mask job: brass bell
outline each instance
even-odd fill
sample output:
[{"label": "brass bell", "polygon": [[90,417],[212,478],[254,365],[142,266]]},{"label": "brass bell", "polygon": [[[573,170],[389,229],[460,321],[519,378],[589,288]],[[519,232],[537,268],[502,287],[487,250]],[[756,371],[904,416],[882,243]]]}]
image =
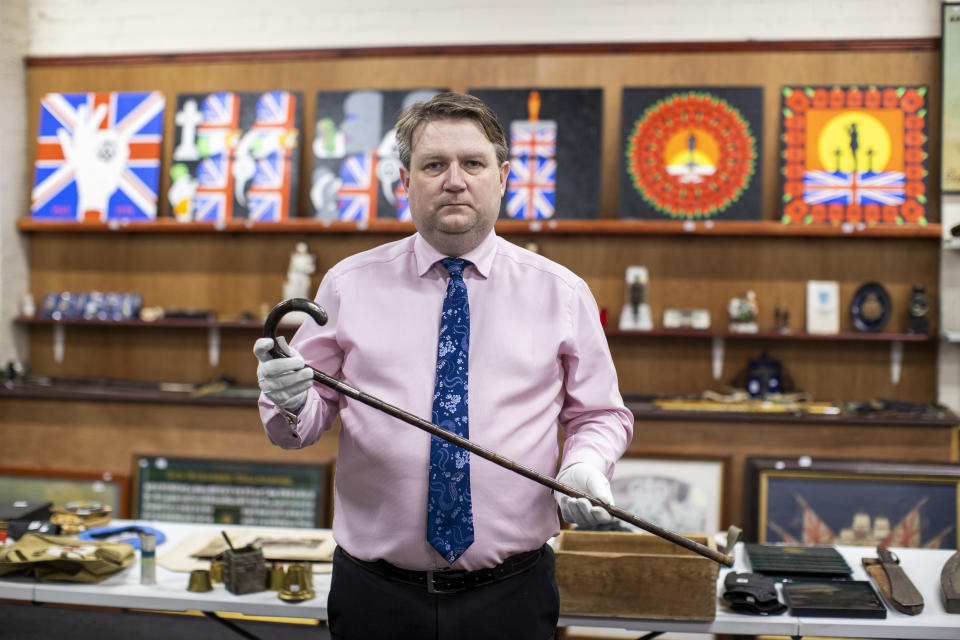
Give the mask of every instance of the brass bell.
[{"label": "brass bell", "polygon": [[275,563],[271,565],[271,566],[268,572],[268,582],[267,589],[274,591],[279,591],[283,586],[285,574],[283,566]]},{"label": "brass bell", "polygon": [[187,590],[191,592],[207,592],[213,590],[211,579],[210,571],[205,569],[196,569],[191,571]]},{"label": "brass bell", "polygon": [[223,574],[224,568],[224,560],[212,560],[210,568],[210,578],[213,583],[219,583],[224,582],[224,578]]},{"label": "brass bell", "polygon": [[279,598],[287,602],[300,602],[314,598],[316,594],[313,587],[312,574],[312,569],[310,563],[294,563],[289,566],[284,576],[281,587],[278,594]]}]

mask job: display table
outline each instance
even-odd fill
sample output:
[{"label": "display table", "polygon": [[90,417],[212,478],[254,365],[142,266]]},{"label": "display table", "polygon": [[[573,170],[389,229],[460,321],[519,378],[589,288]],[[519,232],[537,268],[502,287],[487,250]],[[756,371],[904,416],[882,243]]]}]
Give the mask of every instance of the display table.
[{"label": "display table", "polygon": [[[906,572],[924,596],[925,606],[921,615],[909,616],[888,608],[886,620],[798,617],[785,614],[778,616],[753,616],[735,613],[725,607],[721,597],[723,580],[729,571],[750,571],[742,543],[735,548],[735,564],[733,569],[722,568],[719,573],[716,619],[705,622],[564,616],[559,621],[560,627],[601,627],[645,631],[738,635],[824,636],[837,637],[955,640],[960,637],[960,614],[946,614],[940,593],[940,571],[953,550],[895,549]],[[314,573],[315,598],[299,603],[288,603],[280,600],[275,590],[235,596],[218,583],[211,592],[197,593],[187,591],[189,573],[168,570],[158,563],[156,585],[141,585],[138,560],[130,567],[97,584],[87,584],[60,582],[38,583],[23,577],[0,577],[0,599],[114,608],[171,611],[233,612],[254,616],[326,620],[326,600],[330,584],[330,573]],[[203,525],[156,522],[139,522],[164,532],[168,539],[156,549],[158,558],[197,532],[207,532],[214,538],[224,531],[256,529],[248,526]],[[841,547],[840,550],[853,570],[853,579],[868,580],[859,558],[876,554],[872,547]],[[129,524],[118,520],[115,525]]]}]

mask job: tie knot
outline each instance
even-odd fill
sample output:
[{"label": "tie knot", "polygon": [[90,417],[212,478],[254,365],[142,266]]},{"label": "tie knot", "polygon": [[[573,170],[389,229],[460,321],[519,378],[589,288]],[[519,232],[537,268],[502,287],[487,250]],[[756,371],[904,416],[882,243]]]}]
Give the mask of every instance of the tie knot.
[{"label": "tie knot", "polygon": [[447,270],[451,277],[458,278],[462,277],[462,273],[465,267],[470,264],[466,259],[449,257],[441,260],[442,263]]}]

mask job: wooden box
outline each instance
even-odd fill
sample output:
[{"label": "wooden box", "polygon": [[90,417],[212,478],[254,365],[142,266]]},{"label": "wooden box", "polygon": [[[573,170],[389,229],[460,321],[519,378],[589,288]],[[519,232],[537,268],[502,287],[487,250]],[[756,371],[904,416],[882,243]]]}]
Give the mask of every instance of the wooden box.
[{"label": "wooden box", "polygon": [[[556,563],[561,615],[596,616],[611,616],[632,618],[707,621],[715,619],[719,564],[651,534],[644,533],[598,532],[563,530],[555,541]],[[711,548],[717,548],[710,535],[687,535],[692,539]]]}]

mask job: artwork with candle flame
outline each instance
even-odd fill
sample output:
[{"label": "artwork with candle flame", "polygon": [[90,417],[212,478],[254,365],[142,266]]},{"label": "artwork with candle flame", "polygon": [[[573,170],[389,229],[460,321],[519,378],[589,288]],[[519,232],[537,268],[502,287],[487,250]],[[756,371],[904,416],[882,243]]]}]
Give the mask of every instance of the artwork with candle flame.
[{"label": "artwork with candle flame", "polygon": [[395,123],[402,111],[411,104],[426,101],[438,93],[439,89],[379,90],[364,89],[349,91],[322,91],[317,93],[312,150],[313,162],[309,193],[312,217],[316,219],[349,221],[363,224],[373,219],[411,220],[406,194],[400,179],[400,161],[395,136]]},{"label": "artwork with candle flame", "polygon": [[508,137],[510,169],[506,193],[502,204],[501,217],[532,220],[567,218],[600,218],[600,163],[602,116],[602,89],[526,89],[469,89],[470,93],[487,103],[496,113]]},{"label": "artwork with candle flame", "polygon": [[848,224],[869,226],[880,224],[927,224],[928,173],[926,87],[892,86],[830,87],[784,87],[782,91],[781,149],[782,199],[782,223],[787,224]]},{"label": "artwork with candle flame", "polygon": [[621,173],[619,210],[621,218],[694,220],[757,219],[762,218],[760,156],[762,133],[762,89],[754,87],[714,88],[667,88],[624,88],[622,104],[622,139],[624,143],[623,169]]}]

